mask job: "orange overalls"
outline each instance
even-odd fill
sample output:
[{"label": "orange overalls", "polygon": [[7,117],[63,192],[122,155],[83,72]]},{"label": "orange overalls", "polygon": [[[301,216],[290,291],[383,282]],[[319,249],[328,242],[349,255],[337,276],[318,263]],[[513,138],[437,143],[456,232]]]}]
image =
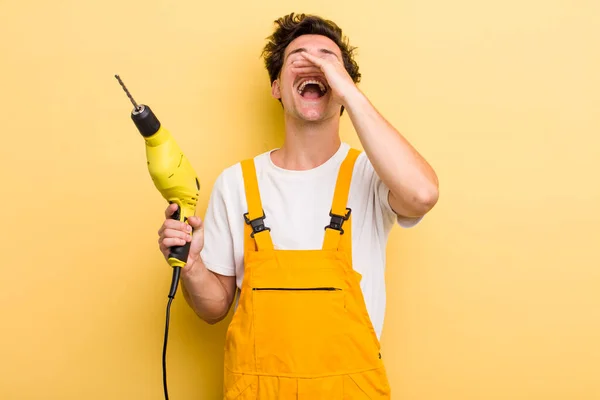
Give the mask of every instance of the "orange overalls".
[{"label": "orange overalls", "polygon": [[245,272],[237,308],[226,334],[224,369],[224,400],[259,399],[263,400],[288,399],[300,400],[389,399],[391,392],[380,353],[380,345],[368,314],[359,283],[362,276],[352,268],[351,251],[351,212],[346,207],[354,163],[360,151],[352,148],[340,167],[331,212],[331,224],[326,227],[323,248],[319,250],[275,250],[270,235],[270,229],[264,225],[264,216],[253,159],[242,161],[242,166],[248,212],[245,216]]}]

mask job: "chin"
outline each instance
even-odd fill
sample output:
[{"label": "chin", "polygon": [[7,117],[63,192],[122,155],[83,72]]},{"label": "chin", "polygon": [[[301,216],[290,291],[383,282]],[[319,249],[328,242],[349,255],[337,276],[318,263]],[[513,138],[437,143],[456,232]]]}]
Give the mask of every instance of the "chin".
[{"label": "chin", "polygon": [[339,116],[339,109],[336,109],[331,102],[331,98],[328,93],[316,98],[306,98],[300,94],[296,94],[292,97],[289,100],[290,107],[283,107],[287,109],[291,116],[302,121],[309,122],[319,122],[327,120],[338,114]]},{"label": "chin", "polygon": [[319,121],[324,120],[326,116],[325,113],[319,110],[307,110],[299,112],[300,117],[304,120],[312,122],[316,122]]},{"label": "chin", "polygon": [[297,116],[303,120],[311,122],[317,122],[322,121],[328,119],[333,115],[334,111],[332,111],[329,102],[325,99],[320,99],[314,102],[299,101],[296,105],[296,112]]}]

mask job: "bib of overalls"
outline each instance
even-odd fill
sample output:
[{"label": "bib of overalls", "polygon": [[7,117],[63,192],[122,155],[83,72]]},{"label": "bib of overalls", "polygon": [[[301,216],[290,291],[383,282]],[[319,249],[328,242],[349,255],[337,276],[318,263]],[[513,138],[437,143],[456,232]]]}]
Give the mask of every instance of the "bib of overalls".
[{"label": "bib of overalls", "polygon": [[361,275],[352,268],[351,226],[352,213],[347,204],[353,168],[359,151],[351,148],[339,169],[331,210],[322,210],[331,217],[331,223],[326,227],[322,250],[274,250],[269,227],[265,226],[263,210],[253,158],[241,162],[248,210],[244,215],[245,227],[244,276],[236,310],[226,333],[224,368],[224,400],[256,399],[265,400],[285,399],[304,400],[389,399],[391,392],[380,352],[380,344],[369,317],[360,286]]}]

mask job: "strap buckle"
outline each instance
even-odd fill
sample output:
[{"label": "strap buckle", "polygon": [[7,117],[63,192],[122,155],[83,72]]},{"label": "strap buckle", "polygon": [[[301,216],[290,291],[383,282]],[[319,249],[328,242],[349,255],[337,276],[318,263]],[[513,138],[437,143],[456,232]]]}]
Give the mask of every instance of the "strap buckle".
[{"label": "strap buckle", "polygon": [[344,230],[342,228],[344,221],[348,220],[350,216],[351,212],[351,208],[346,208],[347,213],[345,215],[341,215],[333,214],[331,210],[329,214],[331,218],[330,224],[325,227],[325,231],[327,229],[332,229],[340,231],[340,234],[344,234]]},{"label": "strap buckle", "polygon": [[270,228],[265,226],[264,221],[266,217],[263,209],[263,215],[252,220],[251,221],[248,217],[249,213],[245,213],[243,216],[246,223],[246,224],[250,225],[253,231],[250,235],[253,239],[255,234],[264,231],[268,231],[272,230]]}]

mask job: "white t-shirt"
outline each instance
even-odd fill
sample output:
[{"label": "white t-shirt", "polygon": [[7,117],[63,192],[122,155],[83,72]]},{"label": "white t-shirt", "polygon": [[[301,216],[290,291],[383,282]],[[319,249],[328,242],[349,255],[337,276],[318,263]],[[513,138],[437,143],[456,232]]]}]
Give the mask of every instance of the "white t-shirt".
[{"label": "white t-shirt", "polygon": [[[330,223],[329,215],[339,168],[351,146],[343,142],[337,152],[323,164],[313,169],[301,171],[286,170],[276,166],[270,158],[271,150],[254,157],[260,194],[265,216],[265,225],[271,228],[270,234],[275,248],[285,250],[309,250],[322,248],[325,232],[324,227]],[[408,219],[398,218],[389,205],[388,198],[389,190],[376,174],[365,153],[361,152],[355,163],[347,206],[352,209],[352,250],[353,268],[362,275],[361,287],[368,312],[378,337],[382,331],[386,302],[385,281],[384,276],[388,235],[395,223],[407,228],[416,225],[422,218]],[[205,241],[201,257],[207,268],[215,273],[228,276],[236,276],[237,286],[241,288],[244,272],[244,213],[248,212],[241,166],[238,162],[224,170],[216,179],[204,219]]]}]

